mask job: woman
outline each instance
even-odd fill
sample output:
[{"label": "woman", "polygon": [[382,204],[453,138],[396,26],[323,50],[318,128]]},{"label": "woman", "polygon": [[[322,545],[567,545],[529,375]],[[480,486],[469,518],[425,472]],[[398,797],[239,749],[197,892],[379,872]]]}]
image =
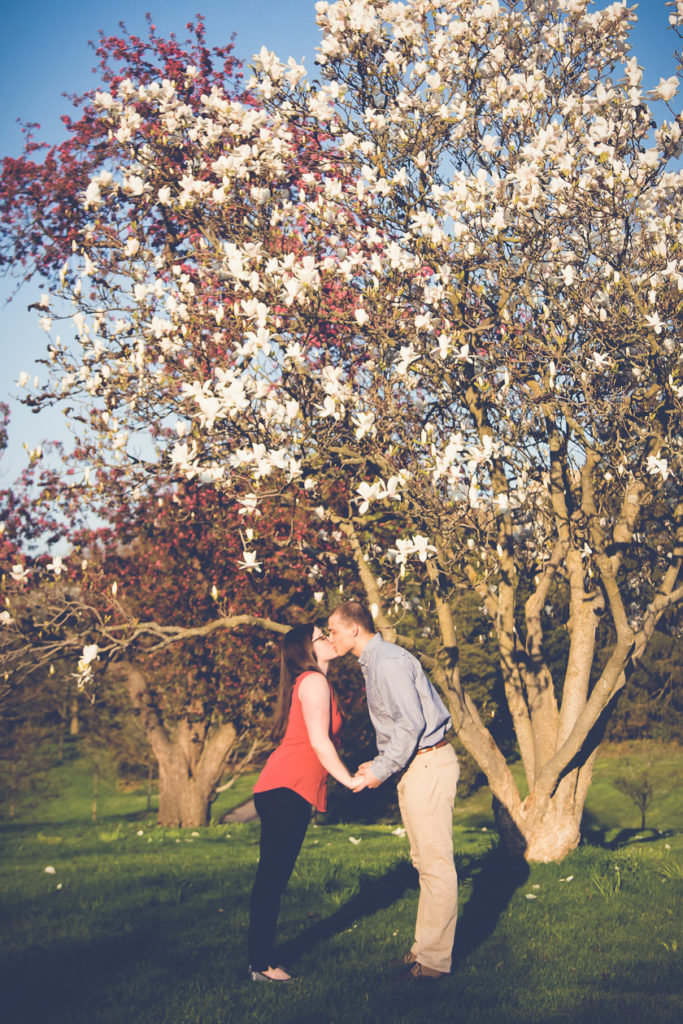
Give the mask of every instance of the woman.
[{"label": "woman", "polygon": [[284,637],[281,644],[280,686],[273,737],[281,742],[269,758],[254,788],[254,802],[261,821],[260,858],[250,902],[249,951],[249,972],[252,981],[288,981],[292,977],[276,960],[274,953],[275,934],[281,896],[286,887],[305,836],[312,806],[319,811],[326,810],[326,780],[328,772],[343,785],[356,791],[364,787],[364,781],[351,776],[339,758],[333,741],[341,726],[341,715],[325,674],[330,660],[337,655],[332,644],[317,626],[307,624],[294,627]]}]

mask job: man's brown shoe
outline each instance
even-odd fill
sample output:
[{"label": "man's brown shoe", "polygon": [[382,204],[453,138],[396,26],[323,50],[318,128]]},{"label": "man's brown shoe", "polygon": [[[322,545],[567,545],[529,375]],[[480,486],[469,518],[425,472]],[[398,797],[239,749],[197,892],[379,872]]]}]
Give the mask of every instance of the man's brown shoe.
[{"label": "man's brown shoe", "polygon": [[390,960],[388,962],[391,967],[403,969],[409,968],[416,962],[417,958],[411,951],[405,953],[401,956]]},{"label": "man's brown shoe", "polygon": [[436,981],[445,976],[445,972],[441,972],[426,966],[416,961],[411,968],[407,975],[410,979],[419,981],[423,980]]}]

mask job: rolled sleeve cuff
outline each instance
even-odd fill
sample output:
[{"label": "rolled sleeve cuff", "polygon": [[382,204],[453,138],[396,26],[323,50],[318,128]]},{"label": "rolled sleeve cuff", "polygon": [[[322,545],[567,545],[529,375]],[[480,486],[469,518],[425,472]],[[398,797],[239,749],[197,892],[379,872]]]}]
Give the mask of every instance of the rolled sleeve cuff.
[{"label": "rolled sleeve cuff", "polygon": [[380,782],[384,782],[394,774],[404,769],[411,759],[414,752],[413,750],[404,762],[399,762],[383,754],[379,754],[372,762],[372,771],[375,776]]},{"label": "rolled sleeve cuff", "polygon": [[390,762],[382,755],[378,755],[371,763],[371,770],[375,777],[382,783],[388,779],[398,768],[391,766]]}]

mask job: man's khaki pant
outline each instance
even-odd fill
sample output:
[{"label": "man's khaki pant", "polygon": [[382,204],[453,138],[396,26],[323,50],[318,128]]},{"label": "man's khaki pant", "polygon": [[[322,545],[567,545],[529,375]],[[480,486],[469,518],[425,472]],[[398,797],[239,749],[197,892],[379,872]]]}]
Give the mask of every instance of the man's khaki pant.
[{"label": "man's khaki pant", "polygon": [[419,875],[420,892],[414,942],[411,951],[422,965],[446,973],[450,971],[458,904],[458,884],[453,852],[452,815],[459,773],[459,765],[453,748],[448,745],[416,755],[398,784],[399,806],[410,844],[411,860]]}]

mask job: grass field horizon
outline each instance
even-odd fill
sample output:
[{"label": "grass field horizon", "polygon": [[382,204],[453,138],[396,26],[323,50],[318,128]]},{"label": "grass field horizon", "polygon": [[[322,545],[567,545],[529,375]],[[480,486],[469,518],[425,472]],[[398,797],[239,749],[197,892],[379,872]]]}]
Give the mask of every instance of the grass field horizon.
[{"label": "grass field horizon", "polygon": [[[145,809],[145,792],[122,792],[113,784],[100,785],[98,822],[90,823],[90,781],[71,764],[57,770],[51,797],[0,827],[2,912],[0,974],[6,1018],[18,1024],[116,1024],[129,1020],[141,1024],[346,1024],[463,1021],[473,1024],[600,1024],[615,1021],[673,1024],[682,1018],[680,909],[683,886],[683,811],[678,790],[683,758],[677,746],[629,744],[605,749],[598,761],[586,813],[586,840],[561,863],[528,865],[509,857],[499,848],[486,792],[478,791],[455,808],[454,841],[461,902],[452,976],[428,988],[404,982],[388,964],[410,946],[417,896],[416,880],[399,822],[312,824],[283,904],[279,930],[282,958],[297,974],[289,986],[256,986],[246,981],[244,948],[250,889],[258,853],[258,823],[215,825],[202,829],[162,829]],[[613,784],[622,772],[649,762],[659,781],[645,830],[638,830],[639,811]],[[252,780],[246,776],[220,797],[214,820],[249,796]]]}]

